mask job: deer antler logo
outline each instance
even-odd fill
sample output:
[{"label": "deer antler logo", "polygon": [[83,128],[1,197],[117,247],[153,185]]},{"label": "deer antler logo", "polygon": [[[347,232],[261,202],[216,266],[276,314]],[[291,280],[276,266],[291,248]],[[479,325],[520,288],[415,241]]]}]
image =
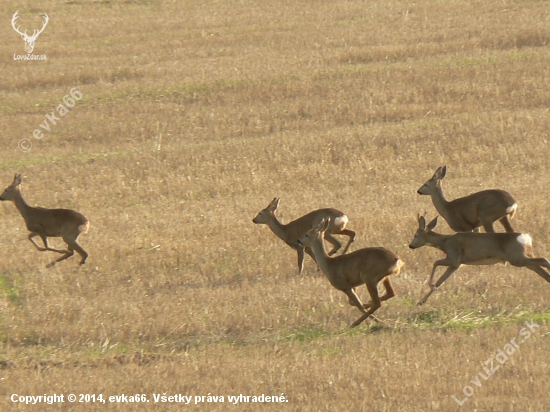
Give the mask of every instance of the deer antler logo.
[{"label": "deer antler logo", "polygon": [[13,28],[17,33],[21,35],[22,38],[25,42],[25,48],[28,54],[32,54],[35,44],[35,42],[40,33],[44,30],[49,20],[48,14],[44,14],[44,22],[42,27],[40,30],[34,29],[32,35],[30,36],[27,35],[27,29],[25,32],[21,32],[17,26],[16,28],[16,21],[19,17],[18,15],[18,11],[16,11],[12,18],[11,24]]}]

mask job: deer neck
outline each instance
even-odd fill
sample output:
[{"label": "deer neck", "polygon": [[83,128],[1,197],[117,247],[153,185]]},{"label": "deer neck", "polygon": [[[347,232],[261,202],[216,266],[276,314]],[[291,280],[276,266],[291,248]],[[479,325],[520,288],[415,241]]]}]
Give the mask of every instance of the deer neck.
[{"label": "deer neck", "polygon": [[449,215],[449,202],[445,198],[442,191],[441,185],[435,186],[435,190],[430,194],[434,206],[438,212],[444,219],[448,221]]},{"label": "deer neck", "polygon": [[426,245],[428,245],[436,248],[440,250],[444,251],[445,245],[446,240],[452,236],[453,235],[444,235],[433,232],[429,232],[427,233],[426,234]]},{"label": "deer neck", "polygon": [[277,218],[274,214],[271,219],[268,220],[267,224],[274,234],[281,239],[286,242],[289,241],[287,234],[286,225],[282,224]]},{"label": "deer neck", "polygon": [[33,208],[27,204],[23,197],[21,192],[19,190],[17,196],[14,197],[13,201],[16,207],[19,211],[22,216],[25,220],[26,221],[28,220],[29,216],[32,212]]},{"label": "deer neck", "polygon": [[330,279],[330,262],[331,258],[328,255],[324,247],[322,239],[317,239],[313,244],[311,249],[317,263],[325,275]]}]

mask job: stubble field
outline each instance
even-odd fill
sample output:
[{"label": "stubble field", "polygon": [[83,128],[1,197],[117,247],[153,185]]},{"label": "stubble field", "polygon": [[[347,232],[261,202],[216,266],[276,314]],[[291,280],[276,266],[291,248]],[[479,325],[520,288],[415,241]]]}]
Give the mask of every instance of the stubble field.
[{"label": "stubble field", "polygon": [[[502,265],[460,268],[423,307],[415,304],[428,290],[427,281],[433,262],[444,255],[433,248],[409,249],[419,213],[437,214],[429,198],[415,193],[440,165],[448,165],[443,187],[448,200],[492,187],[509,191],[519,204],[513,228],[532,235],[537,256],[550,257],[550,219],[548,166],[550,21],[547,2],[540,1],[320,1],[63,1],[50,1],[1,2],[0,55],[0,187],[9,186],[15,173],[23,173],[23,193],[29,205],[77,209],[91,220],[91,231],[79,239],[91,258],[78,269],[78,256],[46,269],[55,253],[37,251],[28,240],[24,221],[11,201],[0,204],[0,410],[49,410],[45,404],[30,406],[12,402],[12,395],[76,394],[146,395],[150,403],[58,403],[51,410],[192,410],[409,411],[541,411],[548,408],[550,285],[531,271]],[[281,198],[278,216],[285,223],[317,208],[332,207],[345,211],[358,237],[350,250],[381,245],[395,252],[407,263],[400,276],[392,279],[397,296],[383,304],[377,315],[384,323],[348,327],[359,315],[306,256],[304,274],[297,275],[296,254],[264,226],[253,225],[252,218],[275,197]],[[45,11],[51,18],[32,53],[48,55],[46,61],[15,61],[13,55],[24,54],[24,44],[9,22],[18,9],[21,28],[39,28]],[[515,337],[519,343],[526,320],[539,325],[486,381],[487,361]],[[48,132],[39,127],[75,87],[83,96]],[[228,395],[284,395],[285,403],[229,403]],[[192,404],[154,403],[154,395],[193,395]],[[24,137],[33,147],[24,153],[17,146]],[[224,396],[224,403],[207,402],[207,396]],[[436,231],[452,233],[442,218]],[[35,128],[44,132],[41,140],[33,138]],[[357,292],[367,302],[366,287]],[[195,396],[206,396],[196,405]]]}]

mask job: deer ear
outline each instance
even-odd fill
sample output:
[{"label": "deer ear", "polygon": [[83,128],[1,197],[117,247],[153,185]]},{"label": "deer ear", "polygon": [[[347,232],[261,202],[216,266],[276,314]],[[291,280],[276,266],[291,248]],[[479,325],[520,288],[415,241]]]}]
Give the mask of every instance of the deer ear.
[{"label": "deer ear", "polygon": [[436,216],[427,226],[427,231],[431,231],[435,228],[437,224],[438,216]]},{"label": "deer ear", "polygon": [[446,165],[441,168],[441,172],[440,179],[443,179],[445,177],[446,173]]},{"label": "deer ear", "polygon": [[426,226],[426,224],[424,216],[418,215],[418,217],[419,229],[424,230]]},{"label": "deer ear", "polygon": [[13,184],[13,186],[17,186],[21,184],[22,182],[22,178],[21,174],[15,174]]},{"label": "deer ear", "polygon": [[278,207],[280,200],[280,198],[274,198],[271,202],[268,207],[270,210],[275,211]]}]

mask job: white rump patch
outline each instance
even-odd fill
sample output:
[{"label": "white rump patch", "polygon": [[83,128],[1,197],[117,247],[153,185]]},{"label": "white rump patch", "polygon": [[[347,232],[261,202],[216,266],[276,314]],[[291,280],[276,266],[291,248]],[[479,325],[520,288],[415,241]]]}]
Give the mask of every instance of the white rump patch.
[{"label": "white rump patch", "polygon": [[516,210],[518,206],[517,203],[515,203],[506,209],[506,213],[509,214],[515,213]]},{"label": "white rump patch", "polygon": [[403,266],[404,268],[405,263],[406,262],[402,261],[399,257],[396,262],[397,271],[398,270],[400,270]]},{"label": "white rump patch", "polygon": [[524,246],[532,246],[532,239],[530,235],[526,234],[521,234],[517,237],[517,241]]},{"label": "white rump patch", "polygon": [[334,220],[334,224],[337,226],[346,226],[349,220],[347,216],[345,215],[341,215],[343,216],[336,217]]}]

